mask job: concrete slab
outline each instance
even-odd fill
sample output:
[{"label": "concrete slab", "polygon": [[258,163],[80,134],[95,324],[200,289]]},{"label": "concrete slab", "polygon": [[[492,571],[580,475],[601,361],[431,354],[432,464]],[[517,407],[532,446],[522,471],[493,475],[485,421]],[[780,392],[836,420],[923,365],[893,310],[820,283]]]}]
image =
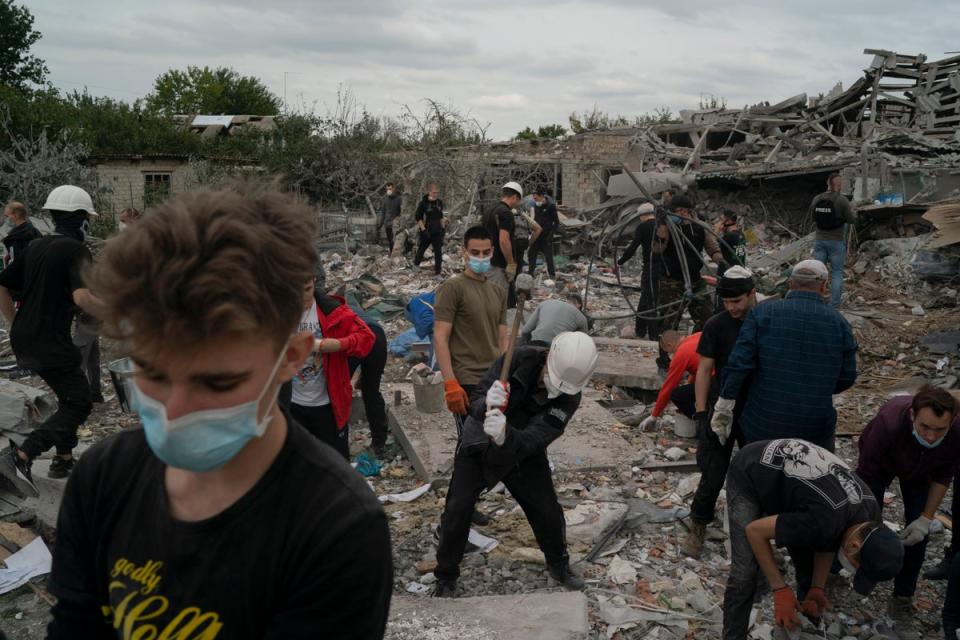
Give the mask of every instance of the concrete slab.
[{"label": "concrete slab", "polygon": [[[623,428],[612,414],[591,398],[584,397],[580,407],[561,438],[550,446],[548,454],[557,471],[580,471],[591,468],[610,468],[633,459],[636,453],[631,445],[621,434]],[[395,384],[390,386],[401,391],[403,402],[401,406],[391,406],[389,417],[394,436],[403,447],[417,472],[427,482],[447,474],[451,467],[456,445],[456,434],[453,420],[449,413],[425,414],[418,412],[413,404],[412,385]]]},{"label": "concrete slab", "polygon": [[656,352],[630,350],[625,352],[615,351],[600,351],[598,361],[592,380],[625,388],[634,388],[652,391],[659,390],[662,380],[658,373],[656,362]]},{"label": "concrete slab", "polygon": [[595,336],[593,338],[595,344],[599,347],[624,347],[634,349],[639,349],[656,353],[659,347],[659,343],[655,341],[632,338],[623,338]]},{"label": "concrete slab", "polygon": [[[395,595],[392,600],[391,610],[385,640],[401,640],[430,637],[482,638],[486,640],[584,640],[589,632],[586,597],[580,592],[541,592],[515,595],[444,599]],[[473,631],[482,634],[474,636]]]}]

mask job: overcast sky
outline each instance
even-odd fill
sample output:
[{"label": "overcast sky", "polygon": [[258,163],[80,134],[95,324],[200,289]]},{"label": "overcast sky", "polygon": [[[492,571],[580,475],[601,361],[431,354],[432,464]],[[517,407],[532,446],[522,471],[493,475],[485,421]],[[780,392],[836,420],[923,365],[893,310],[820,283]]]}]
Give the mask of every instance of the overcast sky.
[{"label": "overcast sky", "polygon": [[406,103],[421,112],[426,96],[451,104],[490,126],[489,136],[505,140],[527,125],[566,124],[571,111],[590,109],[594,104],[606,112],[636,115],[661,107],[696,108],[702,94],[725,98],[729,106],[778,101],[804,91],[810,95],[828,91],[838,80],[848,87],[870,62],[863,48],[883,48],[935,59],[960,48],[960,3],[955,0],[806,0],[802,1],[740,0],[734,3],[711,0],[601,0],[593,2],[474,0],[384,2],[353,0],[349,2],[158,0],[28,0],[42,38],[34,51],[47,62],[54,85],[67,90],[87,88],[93,93],[131,101],[148,93],[155,77],[172,67],[229,65],[245,75],[256,75],[282,99],[285,73],[289,108],[315,105],[322,111],[335,104],[338,86],[348,87],[374,114],[397,115]]}]

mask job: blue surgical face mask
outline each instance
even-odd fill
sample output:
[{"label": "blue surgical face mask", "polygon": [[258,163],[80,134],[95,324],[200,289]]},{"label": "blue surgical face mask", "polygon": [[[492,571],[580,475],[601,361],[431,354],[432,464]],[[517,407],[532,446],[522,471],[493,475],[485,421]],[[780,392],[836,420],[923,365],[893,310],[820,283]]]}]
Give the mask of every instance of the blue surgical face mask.
[{"label": "blue surgical face mask", "polygon": [[943,441],[946,436],[946,433],[938,439],[931,443],[924,439],[918,432],[914,426],[912,430],[913,435],[917,442],[923,447],[928,449],[932,449],[938,447]]},{"label": "blue surgical face mask", "polygon": [[680,216],[673,214],[669,214],[670,219],[674,222],[674,223],[679,224],[682,222],[682,218]]},{"label": "blue surgical face mask", "polygon": [[263,389],[255,400],[231,407],[196,411],[172,420],[168,419],[164,404],[144,394],[139,388],[134,377],[129,379],[130,407],[140,415],[148,445],[156,456],[168,466],[195,472],[206,472],[220,468],[236,456],[252,438],[262,436],[272,418],[271,410],[276,399],[276,394],[271,400],[264,417],[258,420],[260,402],[274,381],[274,377],[288,348],[285,344]]},{"label": "blue surgical face mask", "polygon": [[470,270],[477,274],[485,274],[490,270],[492,257],[484,258],[478,258],[471,256],[468,261]]}]

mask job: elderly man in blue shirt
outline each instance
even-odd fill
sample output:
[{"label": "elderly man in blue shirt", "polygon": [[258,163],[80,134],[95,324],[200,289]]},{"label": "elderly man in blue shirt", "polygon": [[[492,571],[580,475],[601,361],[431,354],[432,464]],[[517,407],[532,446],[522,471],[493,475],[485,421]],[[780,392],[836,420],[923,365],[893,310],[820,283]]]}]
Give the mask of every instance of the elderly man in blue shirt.
[{"label": "elderly man in blue shirt", "polygon": [[793,268],[788,284],[790,290],[784,299],[760,304],[747,316],[723,373],[720,397],[715,404],[711,427],[722,443],[729,435],[735,401],[744,385],[748,385],[747,398],[739,423],[748,442],[781,438],[800,438],[833,452],[837,416],[831,397],[851,387],[856,379],[856,342],[849,324],[838,311],[826,302],[828,274],[826,266],[818,260],[803,260]]}]

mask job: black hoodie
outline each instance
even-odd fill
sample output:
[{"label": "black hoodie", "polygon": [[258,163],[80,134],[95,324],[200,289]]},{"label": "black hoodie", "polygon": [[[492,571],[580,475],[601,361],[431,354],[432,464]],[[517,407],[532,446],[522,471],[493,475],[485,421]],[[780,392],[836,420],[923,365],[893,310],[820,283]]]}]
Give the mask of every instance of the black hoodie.
[{"label": "black hoodie", "polygon": [[4,261],[4,266],[10,264],[23,250],[32,240],[41,237],[42,234],[34,227],[30,221],[25,221],[12,229],[2,241],[7,251],[7,255]]}]

